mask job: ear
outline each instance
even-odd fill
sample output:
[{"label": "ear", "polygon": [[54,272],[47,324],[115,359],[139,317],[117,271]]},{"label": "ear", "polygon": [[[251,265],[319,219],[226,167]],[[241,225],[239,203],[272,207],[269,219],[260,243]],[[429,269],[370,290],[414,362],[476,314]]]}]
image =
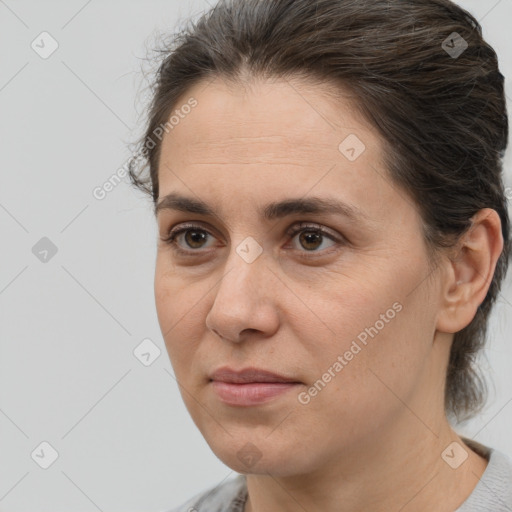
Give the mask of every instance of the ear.
[{"label": "ear", "polygon": [[493,277],[497,261],[503,249],[504,244],[501,228],[501,221],[497,212],[492,209],[486,208],[481,210],[471,218],[472,225],[459,242],[455,257],[450,257],[446,264],[441,290],[440,307],[438,314],[436,327],[438,331],[449,333],[455,333],[467,326],[473,319],[479,306],[484,300]]}]

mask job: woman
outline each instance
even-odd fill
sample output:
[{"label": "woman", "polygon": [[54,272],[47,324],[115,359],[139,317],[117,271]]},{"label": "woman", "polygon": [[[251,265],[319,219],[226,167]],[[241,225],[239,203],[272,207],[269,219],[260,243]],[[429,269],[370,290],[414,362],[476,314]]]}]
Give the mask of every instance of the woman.
[{"label": "woman", "polygon": [[167,50],[157,74],[147,130],[139,148],[149,168],[148,176],[132,161],[131,181],[152,196],[159,232],[155,279],[155,296],[159,323],[184,401],[194,421],[215,454],[240,476],[200,493],[175,510],[267,512],[282,511],[512,511],[512,463],[505,454],[459,436],[450,423],[476,414],[484,401],[484,385],[474,367],[474,357],[484,342],[488,317],[506,273],[510,250],[508,214],[501,173],[508,132],[503,80],[494,50],[482,39],[481,27],[469,13],[447,0],[225,0],[184,31]]}]

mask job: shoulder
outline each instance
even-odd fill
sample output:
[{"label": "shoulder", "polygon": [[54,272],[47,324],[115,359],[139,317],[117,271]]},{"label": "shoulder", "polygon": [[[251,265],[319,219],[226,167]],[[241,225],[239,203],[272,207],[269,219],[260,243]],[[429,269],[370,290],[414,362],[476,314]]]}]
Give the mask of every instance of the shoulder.
[{"label": "shoulder", "polygon": [[494,512],[508,512],[512,510],[512,458],[506,454],[498,450],[488,448],[488,465],[476,487],[468,498],[456,512],[478,512],[491,510]]},{"label": "shoulder", "polygon": [[222,482],[216,486],[200,492],[184,503],[177,507],[166,512],[243,512],[244,505],[246,500],[247,494],[246,480],[244,475],[239,474],[238,476],[232,479]]}]

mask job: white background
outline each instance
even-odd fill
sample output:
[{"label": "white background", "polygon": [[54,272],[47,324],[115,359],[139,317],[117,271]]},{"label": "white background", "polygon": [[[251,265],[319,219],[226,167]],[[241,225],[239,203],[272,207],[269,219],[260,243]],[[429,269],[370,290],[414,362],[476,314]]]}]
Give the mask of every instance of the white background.
[{"label": "white background", "polygon": [[[174,32],[179,21],[208,7],[206,1],[156,0],[145,1],[95,0],[50,1],[0,0],[0,229],[1,237],[0,285],[0,512],[163,511],[235,474],[215,457],[188,415],[180,397],[157,322],[153,292],[156,231],[149,200],[128,186],[127,178],[100,202],[91,192],[110,178],[129,158],[127,143],[134,141],[142,128],[140,116],[145,95],[141,66],[157,32]],[[491,381],[491,395],[484,415],[458,429],[468,436],[512,455],[512,378],[511,374],[512,294],[508,278],[493,315],[483,365]],[[486,38],[499,54],[501,71],[507,78],[507,96],[511,101],[512,54],[509,22],[512,18],[512,0],[469,0],[458,2],[481,20]],[[132,355],[135,347],[149,337],[162,353],[148,368]],[[45,440],[60,454],[48,469],[41,469],[30,455]],[[43,30],[49,32],[60,47],[44,60],[30,46]],[[45,264],[35,257],[31,248],[44,236],[57,246],[57,253]],[[506,160],[507,185],[511,186],[512,158],[509,150]]]}]

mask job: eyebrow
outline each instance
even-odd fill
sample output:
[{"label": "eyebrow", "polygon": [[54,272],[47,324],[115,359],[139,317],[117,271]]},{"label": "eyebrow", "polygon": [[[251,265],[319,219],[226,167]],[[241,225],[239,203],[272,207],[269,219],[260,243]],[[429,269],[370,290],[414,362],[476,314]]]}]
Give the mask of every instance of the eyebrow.
[{"label": "eyebrow", "polygon": [[[347,217],[350,221],[364,220],[369,221],[369,217],[360,209],[354,205],[348,204],[333,198],[307,197],[309,198],[292,198],[267,204],[264,208],[260,209],[258,213],[260,217],[268,221],[296,214],[337,214]],[[164,210],[173,210],[207,216],[218,216],[214,209],[203,201],[198,199],[184,196],[177,193],[170,193],[162,198],[155,208],[155,215]]]}]

